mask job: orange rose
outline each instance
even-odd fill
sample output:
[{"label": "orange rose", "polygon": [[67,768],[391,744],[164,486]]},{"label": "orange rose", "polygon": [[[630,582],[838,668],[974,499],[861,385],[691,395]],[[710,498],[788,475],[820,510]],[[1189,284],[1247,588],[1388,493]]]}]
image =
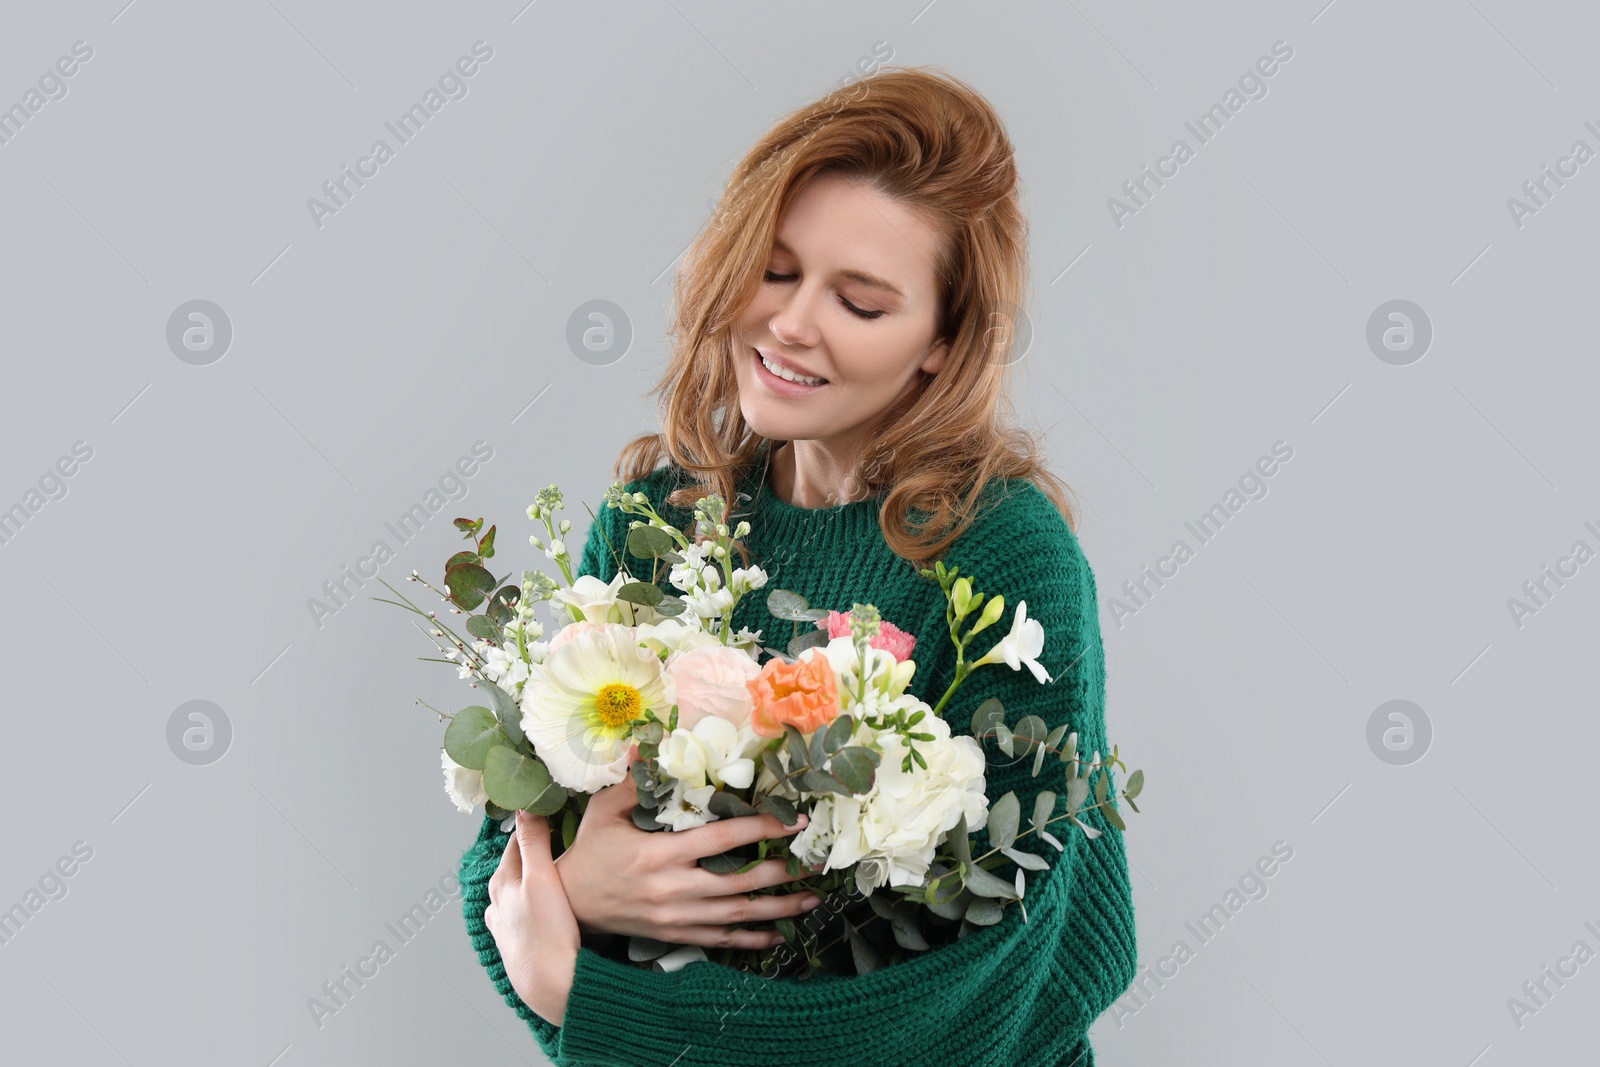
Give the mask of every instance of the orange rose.
[{"label": "orange rose", "polygon": [[775,657],[763,665],[756,677],[746,683],[752,699],[751,727],[757,735],[768,738],[783,737],[785,724],[793,725],[801,734],[809,734],[833,721],[840,712],[836,676],[828,658],[814,652],[792,664]]}]

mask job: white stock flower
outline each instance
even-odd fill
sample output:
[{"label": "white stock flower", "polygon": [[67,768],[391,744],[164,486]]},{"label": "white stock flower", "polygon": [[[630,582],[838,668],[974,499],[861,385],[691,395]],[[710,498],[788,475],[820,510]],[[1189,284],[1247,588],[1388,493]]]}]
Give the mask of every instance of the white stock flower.
[{"label": "white stock flower", "polygon": [[973,664],[974,668],[987,664],[1003,662],[1014,670],[1019,670],[1025,664],[1040,683],[1051,681],[1051,677],[1037,660],[1044,647],[1044,629],[1038,621],[1026,619],[1026,602],[1019,600],[1010,632],[983,656]]},{"label": "white stock flower", "polygon": [[989,815],[984,783],[986,763],[980,744],[968,735],[952,735],[946,720],[929,715],[918,724],[917,730],[934,734],[935,741],[913,743],[928,765],[926,770],[913,761],[910,772],[901,769],[907,743],[899,734],[858,724],[852,743],[870,745],[882,753],[872,790],[860,797],[828,793],[818,795],[807,827],[792,839],[791,850],[804,864],[834,870],[856,865],[856,886],[866,896],[882,885],[921,885],[939,844],[965,814],[969,832],[984,828]]},{"label": "white stock flower", "polygon": [[712,564],[705,562],[710,546],[704,543],[695,543],[680,551],[682,561],[673,565],[669,573],[669,582],[680,591],[689,592],[695,589],[705,578],[708,573],[714,577],[718,569]]},{"label": "white stock flower", "polygon": [[[656,652],[639,646],[633,629],[617,624],[574,623],[552,640],[549,655],[531,671],[521,697],[522,727],[556,784],[591,793],[622,780],[626,774],[632,726],[648,709],[665,721],[673,701],[670,678],[666,676]],[[566,641],[561,640],[570,630],[574,634]]]},{"label": "white stock flower", "polygon": [[459,810],[464,813],[471,813],[477,804],[487,802],[487,795],[484,789],[482,771],[467,768],[454,762],[445,751],[441,749],[441,764],[444,774],[446,792]]},{"label": "white stock flower", "polygon": [[716,789],[711,785],[696,787],[678,780],[669,798],[662,803],[656,814],[657,820],[671,826],[674,831],[681,831],[698,827],[717,818],[706,806]]}]

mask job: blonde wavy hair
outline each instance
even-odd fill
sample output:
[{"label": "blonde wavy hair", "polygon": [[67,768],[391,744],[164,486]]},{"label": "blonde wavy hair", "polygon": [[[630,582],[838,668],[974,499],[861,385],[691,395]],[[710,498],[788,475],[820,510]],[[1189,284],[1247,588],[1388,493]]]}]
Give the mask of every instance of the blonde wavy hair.
[{"label": "blonde wavy hair", "polygon": [[[1013,148],[997,113],[975,90],[937,67],[888,68],[841,87],[784,117],[753,145],[733,171],[715,211],[688,248],[675,278],[670,362],[648,394],[658,394],[661,430],[641,435],[625,445],[615,464],[615,477],[631,482],[655,469],[664,455],[692,478],[665,502],[688,509],[700,497],[716,492],[729,507],[763,440],[743,419],[731,351],[732,330],[762,281],[782,214],[808,180],[822,173],[838,173],[864,182],[927,217],[946,237],[935,268],[940,294],[937,336],[951,339],[949,354],[937,374],[917,371],[923,381],[904,403],[883,412],[855,471],[855,484],[872,494],[885,491],[878,518],[890,550],[921,567],[938,558],[972,521],[989,478],[1028,479],[1047,495],[1071,528],[1077,528],[1067,486],[1047,470],[1034,435],[1013,425],[1009,383],[1015,317],[1021,314],[1028,271],[1026,218],[1020,210]],[[913,526],[912,509],[927,517]]]}]

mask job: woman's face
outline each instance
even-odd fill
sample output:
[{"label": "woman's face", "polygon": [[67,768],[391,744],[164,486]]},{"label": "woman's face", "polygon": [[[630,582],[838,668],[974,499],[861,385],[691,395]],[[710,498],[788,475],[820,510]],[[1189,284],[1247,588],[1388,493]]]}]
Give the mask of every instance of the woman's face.
[{"label": "woman's face", "polygon": [[[732,340],[742,414],[755,433],[776,440],[815,440],[847,454],[858,449],[875,419],[917,385],[918,371],[938,372],[947,356],[948,344],[934,339],[938,313],[934,266],[943,236],[917,214],[865,183],[826,173],[808,182],[779,221],[778,237],[756,296],[739,318]],[[822,385],[793,385],[763,367],[761,355],[778,360],[805,377],[826,379]]]}]

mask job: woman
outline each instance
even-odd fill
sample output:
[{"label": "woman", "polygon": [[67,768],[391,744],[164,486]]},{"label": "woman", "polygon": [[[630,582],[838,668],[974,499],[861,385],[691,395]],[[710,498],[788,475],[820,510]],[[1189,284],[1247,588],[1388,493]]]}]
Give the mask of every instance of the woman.
[{"label": "woman", "polygon": [[[678,279],[674,355],[661,382],[663,431],[630,442],[616,469],[673,524],[690,531],[693,500],[714,490],[753,526],[745,545],[770,582],[840,611],[865,601],[917,637],[915,691],[942,693],[955,668],[940,589],[917,571],[940,558],[1043,624],[1049,685],[1002,665],[975,671],[947,716],[955,732],[970,733],[971,711],[990,695],[1001,698],[1011,721],[1029,712],[1077,731],[1081,752],[1108,752],[1103,719],[1104,669],[1093,576],[1074,535],[1061,484],[1041,465],[1032,437],[1004,424],[1010,317],[1022,301],[1027,256],[1012,148],[994,111],[961,81],[927,68],[886,71],[828,95],[777,124],[739,164],[714,218],[690,250]],[[579,937],[635,934],[708,947],[768,947],[782,940],[770,920],[804,915],[817,901],[773,859],[744,875],[709,873],[696,858],[794,831],[767,815],[718,820],[696,831],[647,833],[632,826],[632,776],[592,797],[573,845],[553,864],[546,820],[522,815],[510,836],[487,818],[460,871],[469,934],[495,985],[559,1065],[987,1064],[1092,1066],[1087,1028],[1132,982],[1136,957],[1131,897],[1121,836],[1095,812],[1085,818],[1102,836],[1062,833],[1063,852],[1030,836],[1019,842],[1051,865],[1028,876],[1026,921],[1013,905],[1000,923],[870,974],[769,980],[704,960],[671,972],[643,971]],[[607,508],[590,531],[580,570],[609,581],[618,569],[605,544],[624,545],[627,516]],[[1025,812],[1060,773],[1031,776],[1032,757],[996,767],[992,740],[988,797],[1015,790]],[[733,621],[784,644],[792,626],[768,616],[762,595],[743,597]],[[796,891],[749,897],[773,886]]]}]

